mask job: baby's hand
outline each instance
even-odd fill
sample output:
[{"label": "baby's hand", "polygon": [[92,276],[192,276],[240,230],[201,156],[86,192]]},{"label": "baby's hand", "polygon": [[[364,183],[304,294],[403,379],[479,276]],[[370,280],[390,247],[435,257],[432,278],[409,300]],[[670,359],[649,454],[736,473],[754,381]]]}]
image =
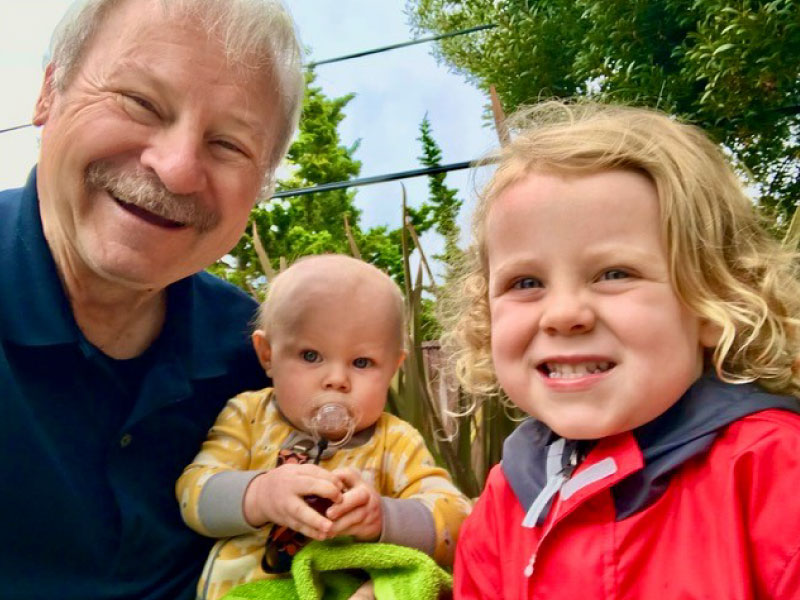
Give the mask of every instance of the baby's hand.
[{"label": "baby's hand", "polygon": [[342,501],[328,508],[326,515],[333,522],[333,526],[329,532],[329,537],[344,535],[354,536],[358,541],[376,541],[380,537],[382,530],[382,506],[380,496],[373,486],[363,480],[359,472],[351,468],[336,469],[332,474],[338,477],[344,485],[347,491],[342,495]]},{"label": "baby's hand", "polygon": [[336,503],[343,502],[341,478],[320,467],[312,464],[284,464],[254,478],[246,490],[243,503],[244,515],[248,523],[257,528],[268,522],[288,527],[312,539],[321,540],[328,538],[333,526],[332,521],[320,514],[306,503],[303,496],[314,495],[327,498]]}]

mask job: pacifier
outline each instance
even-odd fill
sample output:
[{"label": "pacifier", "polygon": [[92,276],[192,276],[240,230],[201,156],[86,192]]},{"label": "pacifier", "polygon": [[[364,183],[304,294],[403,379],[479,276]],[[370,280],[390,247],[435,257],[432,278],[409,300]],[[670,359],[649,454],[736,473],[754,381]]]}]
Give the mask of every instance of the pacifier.
[{"label": "pacifier", "polygon": [[317,442],[323,439],[331,446],[341,446],[345,444],[351,439],[356,427],[356,418],[347,406],[338,402],[325,402],[315,409],[307,421],[307,429]]}]

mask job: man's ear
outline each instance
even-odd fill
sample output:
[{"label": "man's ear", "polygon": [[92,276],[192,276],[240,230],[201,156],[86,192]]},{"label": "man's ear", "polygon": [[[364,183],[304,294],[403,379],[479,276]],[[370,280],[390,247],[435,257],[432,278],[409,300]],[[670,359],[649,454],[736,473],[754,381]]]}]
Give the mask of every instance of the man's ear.
[{"label": "man's ear", "polygon": [[271,347],[268,338],[263,330],[255,330],[251,337],[254,349],[257,355],[258,359],[268,376],[271,376]]},{"label": "man's ear", "polygon": [[56,92],[54,81],[54,74],[55,66],[52,62],[47,65],[41,89],[36,103],[32,123],[37,126],[41,126],[45,124],[48,119],[54,100]]}]

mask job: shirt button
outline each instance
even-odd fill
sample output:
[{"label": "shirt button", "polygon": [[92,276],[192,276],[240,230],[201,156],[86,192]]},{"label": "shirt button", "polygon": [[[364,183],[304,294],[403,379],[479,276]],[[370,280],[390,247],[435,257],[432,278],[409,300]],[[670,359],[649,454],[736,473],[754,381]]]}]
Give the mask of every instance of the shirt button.
[{"label": "shirt button", "polygon": [[132,436],[131,435],[126,433],[120,439],[120,446],[121,448],[125,448],[130,444],[132,440]]}]

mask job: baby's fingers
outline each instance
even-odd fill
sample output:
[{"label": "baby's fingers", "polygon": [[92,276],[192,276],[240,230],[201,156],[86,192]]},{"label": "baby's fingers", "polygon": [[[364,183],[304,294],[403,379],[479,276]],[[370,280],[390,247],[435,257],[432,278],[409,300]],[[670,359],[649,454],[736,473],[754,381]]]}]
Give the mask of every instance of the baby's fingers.
[{"label": "baby's fingers", "polygon": [[346,489],[353,488],[363,481],[360,472],[350,467],[342,467],[334,470],[330,473],[334,476],[343,484]]},{"label": "baby's fingers", "polygon": [[337,519],[333,520],[332,527],[329,533],[330,537],[334,537],[342,535],[355,535],[353,529],[366,521],[367,517],[367,512],[363,506],[354,509]]},{"label": "baby's fingers", "polygon": [[335,521],[350,512],[357,507],[362,506],[368,503],[371,495],[367,487],[363,485],[350,489],[342,495],[342,501],[331,506],[326,512],[326,516],[330,519]]},{"label": "baby's fingers", "polygon": [[294,530],[299,532],[308,537],[317,540],[323,540],[328,538],[333,526],[332,521],[320,514],[304,502],[300,502],[292,507],[283,524]]},{"label": "baby's fingers", "polygon": [[375,541],[380,538],[382,530],[382,513],[379,505],[375,506],[371,503],[357,507],[333,522],[333,527],[329,533],[329,537],[336,537],[342,535],[347,535],[354,536],[357,540],[368,542]]},{"label": "baby's fingers", "polygon": [[334,504],[342,501],[343,495],[340,483],[336,479],[335,482],[324,479],[308,479],[302,486],[300,493],[304,496],[314,495],[331,500]]}]

